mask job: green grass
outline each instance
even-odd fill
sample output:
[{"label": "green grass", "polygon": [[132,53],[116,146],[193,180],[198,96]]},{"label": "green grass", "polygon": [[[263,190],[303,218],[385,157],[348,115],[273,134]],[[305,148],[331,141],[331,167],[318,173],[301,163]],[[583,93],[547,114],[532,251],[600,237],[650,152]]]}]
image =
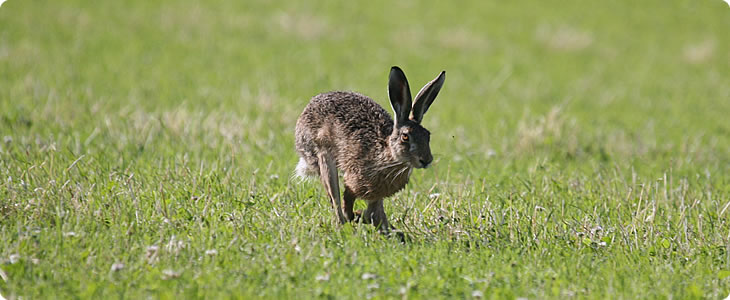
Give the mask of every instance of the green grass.
[{"label": "green grass", "polygon": [[[721,1],[480,1],[428,4],[411,1],[375,1],[356,7],[351,2],[189,1],[9,1],[0,8],[0,276],[0,295],[10,299],[67,298],[471,298],[624,298],[725,298],[730,292],[730,87],[730,8]],[[446,85],[424,120],[436,159],[433,168],[415,171],[406,189],[384,203],[391,221],[412,239],[405,245],[383,237],[366,225],[337,225],[320,184],[289,180],[298,157],[293,149],[293,126],[311,95],[335,89],[356,90],[388,107],[385,90],[390,65],[402,66],[415,90],[445,69]]]}]

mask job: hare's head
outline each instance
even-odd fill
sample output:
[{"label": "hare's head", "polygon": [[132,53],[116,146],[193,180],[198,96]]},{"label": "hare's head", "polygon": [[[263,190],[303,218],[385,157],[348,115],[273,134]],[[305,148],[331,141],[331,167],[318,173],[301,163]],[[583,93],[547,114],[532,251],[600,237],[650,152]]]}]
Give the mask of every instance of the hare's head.
[{"label": "hare's head", "polygon": [[430,132],[420,125],[424,115],[437,96],[445,80],[445,71],[441,72],[436,78],[424,86],[416,96],[413,105],[409,86],[404,73],[400,68],[394,66],[391,70],[389,80],[388,89],[391,105],[395,114],[393,131],[389,139],[389,143],[392,154],[398,161],[405,162],[416,168],[427,168],[434,159],[429,148]]}]

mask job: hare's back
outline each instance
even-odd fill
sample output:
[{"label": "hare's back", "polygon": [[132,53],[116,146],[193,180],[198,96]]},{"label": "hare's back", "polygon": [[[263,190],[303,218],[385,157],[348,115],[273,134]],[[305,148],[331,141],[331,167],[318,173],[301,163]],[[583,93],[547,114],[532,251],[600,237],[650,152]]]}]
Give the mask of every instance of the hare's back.
[{"label": "hare's back", "polygon": [[360,94],[352,92],[335,91],[321,94],[313,97],[303,113],[302,117],[307,119],[306,122],[315,127],[334,125],[340,133],[353,137],[361,137],[373,135],[371,138],[381,138],[390,135],[393,127],[393,120],[385,109],[370,98]]}]

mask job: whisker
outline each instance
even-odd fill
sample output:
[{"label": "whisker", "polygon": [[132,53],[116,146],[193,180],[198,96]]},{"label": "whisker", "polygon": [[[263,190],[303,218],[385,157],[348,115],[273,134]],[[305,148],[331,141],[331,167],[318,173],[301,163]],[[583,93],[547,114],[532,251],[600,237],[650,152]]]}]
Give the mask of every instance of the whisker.
[{"label": "whisker", "polygon": [[[397,166],[394,166],[390,172],[384,177],[385,179],[389,178],[392,174],[398,170]],[[396,174],[396,176],[394,178],[398,176]]]},{"label": "whisker", "polygon": [[406,170],[410,169],[408,165],[406,165],[392,178],[391,183],[392,185],[396,179],[403,174]]},{"label": "whisker", "polygon": [[375,176],[379,173],[385,170],[396,166],[399,164],[401,164],[401,162],[395,162],[380,166],[376,166],[375,168],[368,170],[368,175],[371,176]]}]

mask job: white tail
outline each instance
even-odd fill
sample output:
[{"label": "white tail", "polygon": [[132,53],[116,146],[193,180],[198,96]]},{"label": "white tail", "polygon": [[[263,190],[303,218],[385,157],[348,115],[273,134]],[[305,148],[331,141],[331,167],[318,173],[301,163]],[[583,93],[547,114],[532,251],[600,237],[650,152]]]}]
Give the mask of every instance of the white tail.
[{"label": "white tail", "polygon": [[311,169],[304,159],[300,158],[298,162],[294,172],[294,176],[297,177],[302,180],[310,179],[316,176],[317,175],[316,170]]}]

